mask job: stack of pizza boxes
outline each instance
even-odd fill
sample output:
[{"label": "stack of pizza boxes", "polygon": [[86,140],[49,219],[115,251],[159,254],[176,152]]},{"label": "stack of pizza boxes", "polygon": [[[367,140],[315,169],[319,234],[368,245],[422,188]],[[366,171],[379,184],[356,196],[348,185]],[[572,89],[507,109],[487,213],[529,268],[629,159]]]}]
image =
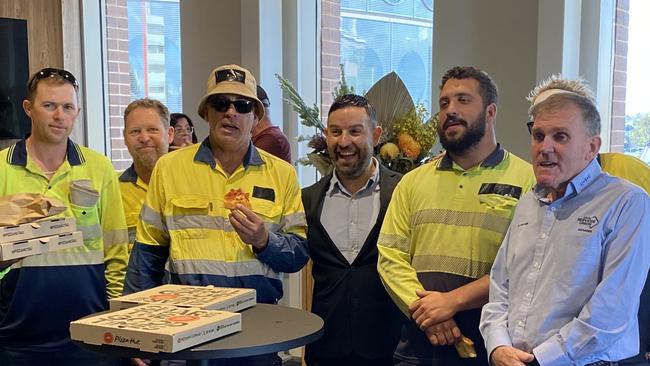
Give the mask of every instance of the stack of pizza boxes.
[{"label": "stack of pizza boxes", "polygon": [[210,286],[192,286],[168,284],[110,300],[110,312],[85,318],[72,322],[70,329],[72,339],[95,345],[113,345],[134,348],[147,352],[174,352],[242,330],[241,314],[236,312],[256,305],[256,293],[255,289],[225,288]]},{"label": "stack of pizza boxes", "polygon": [[7,261],[43,253],[82,246],[83,242],[82,233],[76,230],[76,220],[72,217],[66,217],[64,218],[48,218],[10,226],[0,226],[0,261]]}]

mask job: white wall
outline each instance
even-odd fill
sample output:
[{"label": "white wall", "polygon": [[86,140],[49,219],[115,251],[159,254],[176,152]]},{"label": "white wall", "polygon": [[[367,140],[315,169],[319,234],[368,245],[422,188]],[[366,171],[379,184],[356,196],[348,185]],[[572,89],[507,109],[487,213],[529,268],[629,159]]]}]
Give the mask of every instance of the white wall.
[{"label": "white wall", "polygon": [[454,66],[476,66],[490,74],[499,87],[499,99],[496,131],[498,140],[506,148],[522,158],[529,160],[529,138],[525,123],[527,116],[527,104],[525,97],[535,84],[537,63],[537,40],[538,2],[533,0],[524,1],[516,0],[457,0],[453,1],[435,1],[434,19],[433,70],[433,100],[438,101],[440,80],[445,71]]},{"label": "white wall", "polygon": [[207,79],[211,70],[218,66],[231,63],[240,64],[242,60],[241,7],[241,0],[224,0],[214,1],[192,0],[184,0],[180,2],[183,97],[183,111],[192,119],[197,130],[197,135],[200,140],[206,137],[208,133],[207,123],[200,118],[197,113],[198,102],[206,92]]}]

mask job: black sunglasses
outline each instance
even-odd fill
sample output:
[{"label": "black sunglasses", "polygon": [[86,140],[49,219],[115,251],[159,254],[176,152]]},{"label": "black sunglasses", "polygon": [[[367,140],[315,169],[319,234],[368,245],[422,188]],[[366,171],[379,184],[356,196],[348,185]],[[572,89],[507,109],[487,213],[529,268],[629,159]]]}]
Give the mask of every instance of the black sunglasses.
[{"label": "black sunglasses", "polygon": [[534,122],[532,121],[530,121],[526,123],[528,130],[529,134],[533,135],[532,134],[532,130]]},{"label": "black sunglasses", "polygon": [[62,69],[52,68],[44,68],[35,74],[29,82],[28,89],[31,90],[35,85],[39,81],[43,79],[55,76],[58,76],[66,80],[72,84],[76,88],[80,87],[77,80],[71,73],[67,71]]},{"label": "black sunglasses", "polygon": [[248,113],[252,111],[254,107],[254,103],[252,101],[243,99],[237,100],[231,100],[227,98],[223,97],[217,97],[215,98],[211,98],[208,102],[216,111],[221,113],[225,112],[229,109],[231,104],[232,104],[237,112],[243,114]]}]

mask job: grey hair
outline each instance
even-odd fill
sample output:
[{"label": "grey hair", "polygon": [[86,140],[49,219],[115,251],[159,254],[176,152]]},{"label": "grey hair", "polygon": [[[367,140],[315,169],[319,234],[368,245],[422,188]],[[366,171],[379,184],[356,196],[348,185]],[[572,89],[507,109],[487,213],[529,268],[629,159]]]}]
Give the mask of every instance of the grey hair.
[{"label": "grey hair", "polygon": [[[559,109],[572,102],[580,108],[589,136],[596,136],[600,134],[601,126],[601,119],[593,93],[584,79],[580,78],[572,80],[562,78],[561,74],[555,74],[538,84],[529,94],[526,99],[531,102],[531,106],[528,112],[532,120],[541,112],[545,112]],[[535,101],[540,94],[553,89],[557,90],[564,91],[550,96],[546,99],[537,103]]]}]

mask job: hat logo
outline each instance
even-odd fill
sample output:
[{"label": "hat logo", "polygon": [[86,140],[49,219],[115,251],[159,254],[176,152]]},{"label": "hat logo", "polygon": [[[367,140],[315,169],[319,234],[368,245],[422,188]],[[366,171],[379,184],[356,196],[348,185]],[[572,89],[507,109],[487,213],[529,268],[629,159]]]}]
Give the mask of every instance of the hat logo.
[{"label": "hat logo", "polygon": [[216,85],[217,83],[226,81],[233,82],[239,82],[245,85],[245,74],[242,70],[228,69],[225,70],[219,70],[215,72]]}]

